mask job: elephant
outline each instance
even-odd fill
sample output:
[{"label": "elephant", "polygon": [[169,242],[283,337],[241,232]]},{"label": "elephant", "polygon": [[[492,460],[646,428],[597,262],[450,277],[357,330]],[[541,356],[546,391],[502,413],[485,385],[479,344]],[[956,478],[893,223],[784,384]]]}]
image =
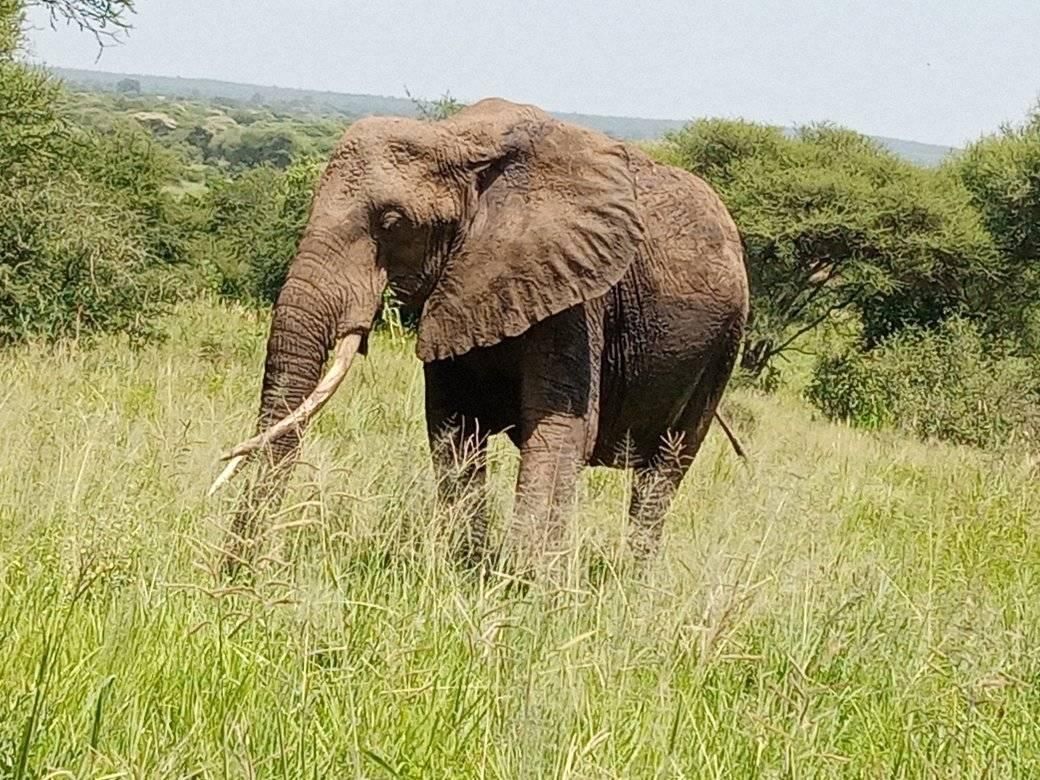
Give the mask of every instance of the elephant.
[{"label": "elephant", "polygon": [[[704,440],[734,367],[748,316],[748,282],[741,239],[730,214],[714,190],[698,176],[653,160],[638,147],[557,119],[536,107],[489,97],[437,122],[399,117],[365,117],[346,128],[317,185],[305,229],[274,304],[267,346],[256,435],[231,449],[217,487],[252,453],[266,452],[266,475],[253,483],[252,493],[277,502],[299,447],[302,429],[341,384],[356,353],[364,356],[388,286],[401,303],[419,313],[415,351],[423,363],[426,427],[441,500],[449,505],[477,494],[464,528],[455,534],[454,552],[467,564],[491,561],[485,487],[488,437],[504,432],[521,453],[515,501],[505,546],[538,561],[559,550],[580,473],[585,465],[634,469],[629,513],[629,549],[637,560],[651,560],[659,549],[666,510]],[[248,540],[253,531],[244,511],[235,522],[234,532]],[[335,357],[326,374],[321,372],[331,350]]]}]

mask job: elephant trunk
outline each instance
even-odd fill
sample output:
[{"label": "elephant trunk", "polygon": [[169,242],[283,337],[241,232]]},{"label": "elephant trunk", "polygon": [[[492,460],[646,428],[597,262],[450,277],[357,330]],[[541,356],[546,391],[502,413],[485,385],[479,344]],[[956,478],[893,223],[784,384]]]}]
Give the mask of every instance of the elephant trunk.
[{"label": "elephant trunk", "polygon": [[[279,502],[298,451],[301,432],[310,418],[329,399],[344,379],[355,352],[363,351],[365,337],[378,310],[386,275],[377,265],[374,243],[360,230],[344,237],[344,230],[328,231],[310,228],[302,241],[274,307],[267,347],[256,435],[231,449],[227,467],[210,489],[211,494],[230,477],[247,456],[257,451],[263,456],[261,467],[235,518],[233,532],[240,539],[248,541],[261,508]],[[323,364],[335,343],[336,359],[323,379]]]},{"label": "elephant trunk", "polygon": [[[296,271],[300,261],[293,266],[274,307],[267,345],[256,433],[262,434],[297,409],[317,386],[329,350],[333,344],[335,323],[333,312],[337,309],[334,291],[308,280],[316,275],[316,270],[300,276]],[[296,450],[299,443],[300,428],[294,426],[279,437],[270,442],[269,454],[271,462],[280,463]],[[304,270],[313,263],[305,261]]]},{"label": "elephant trunk", "polygon": [[[308,419],[328,398],[342,379],[354,352],[359,350],[379,308],[386,275],[377,265],[375,245],[364,230],[334,231],[311,228],[303,240],[275,304],[267,346],[257,430],[264,440],[253,438],[253,445],[231,451],[236,455],[267,447],[273,463],[282,463],[297,449],[301,429]],[[323,364],[335,343],[339,360],[332,367],[339,370],[331,389],[321,382]]]}]

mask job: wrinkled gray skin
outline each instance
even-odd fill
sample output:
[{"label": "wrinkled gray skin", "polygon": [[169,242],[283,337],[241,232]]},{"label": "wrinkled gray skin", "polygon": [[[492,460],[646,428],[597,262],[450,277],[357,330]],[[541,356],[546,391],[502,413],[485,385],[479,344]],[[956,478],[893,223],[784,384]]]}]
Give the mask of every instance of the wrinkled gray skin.
[{"label": "wrinkled gray skin", "polygon": [[[316,385],[332,343],[349,333],[369,333],[387,282],[407,305],[422,308],[416,352],[424,363],[427,425],[443,501],[476,495],[470,525],[456,538],[463,558],[482,562],[487,554],[487,523],[482,495],[487,437],[504,431],[521,452],[513,526],[507,536],[517,549],[540,556],[558,546],[581,466],[588,464],[636,468],[631,508],[631,548],[638,559],[653,555],[659,543],[665,509],[704,439],[734,364],[748,311],[748,288],[738,231],[717,195],[699,177],[653,162],[638,149],[552,118],[534,107],[489,98],[437,123],[397,118],[365,118],[349,127],[335,150],[314,197],[309,222],[274,308],[263,381],[259,428],[264,429],[300,403]],[[277,499],[300,442],[293,432],[275,442],[258,491]],[[245,512],[234,530],[248,536]]]}]

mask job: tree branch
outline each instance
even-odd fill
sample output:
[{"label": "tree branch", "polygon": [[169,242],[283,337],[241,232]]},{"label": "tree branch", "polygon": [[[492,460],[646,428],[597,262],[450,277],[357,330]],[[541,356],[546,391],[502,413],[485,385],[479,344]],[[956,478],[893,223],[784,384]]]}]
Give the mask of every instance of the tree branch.
[{"label": "tree branch", "polygon": [[853,303],[863,293],[863,288],[860,286],[838,303],[829,307],[819,316],[798,330],[791,336],[770,351],[770,356],[774,356],[786,349],[795,341],[806,333],[815,328],[828,318],[835,312],[845,308]]},{"label": "tree branch", "polygon": [[799,304],[796,297],[791,303],[787,310],[784,313],[788,320],[796,320],[822,292],[827,288],[830,281],[837,275],[838,271],[845,264],[842,262],[836,262],[831,264],[824,279],[816,283],[814,283],[809,292]]},{"label": "tree branch", "polygon": [[119,42],[119,36],[126,33],[132,27],[126,17],[135,12],[134,4],[136,0],[29,0],[28,4],[45,8],[49,13],[52,29],[60,22],[76,26],[80,30],[92,33],[101,48]]}]

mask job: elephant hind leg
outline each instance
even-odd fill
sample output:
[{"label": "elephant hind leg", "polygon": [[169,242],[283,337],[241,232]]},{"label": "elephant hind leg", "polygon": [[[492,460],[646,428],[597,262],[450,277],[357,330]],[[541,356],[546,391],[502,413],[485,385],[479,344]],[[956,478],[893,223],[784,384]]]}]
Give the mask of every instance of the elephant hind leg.
[{"label": "elephant hind leg", "polygon": [[654,557],[658,553],[666,513],[682,480],[704,441],[725,388],[735,364],[739,343],[738,338],[720,354],[716,354],[701,374],[692,394],[673,425],[660,438],[655,451],[645,466],[636,468],[629,510],[630,529],[629,546],[634,558],[641,563]]}]

